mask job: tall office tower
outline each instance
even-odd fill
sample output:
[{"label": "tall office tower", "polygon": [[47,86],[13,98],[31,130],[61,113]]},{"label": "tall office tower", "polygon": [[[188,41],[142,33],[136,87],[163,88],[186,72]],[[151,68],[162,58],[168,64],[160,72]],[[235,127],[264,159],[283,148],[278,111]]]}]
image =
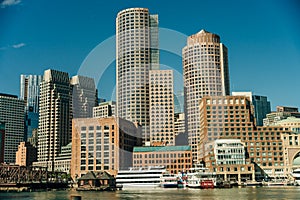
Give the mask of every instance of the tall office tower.
[{"label": "tall office tower", "polygon": [[24,105],[25,105],[23,100],[18,99],[18,97],[14,95],[4,94],[0,94],[0,120],[5,126],[4,150],[4,162],[11,163],[15,163],[16,155],[16,151],[18,150],[18,146],[21,141],[23,141],[24,137]]},{"label": "tall office tower", "polygon": [[158,70],[159,66],[158,33],[158,15],[150,15],[147,8],[129,8],[119,12],[116,19],[116,81],[117,116],[133,122],[139,122],[142,126],[142,136],[144,144],[150,141],[149,127],[150,123],[149,114],[149,71],[152,69]]},{"label": "tall office tower", "polygon": [[40,75],[21,75],[20,78],[20,99],[25,101],[25,132],[24,139],[25,141],[32,136],[32,133],[33,129],[37,129],[38,127],[39,113],[39,100],[40,88],[40,84],[42,80],[42,76]]},{"label": "tall office tower", "polygon": [[183,68],[185,100],[185,109],[187,124],[187,130],[190,144],[192,148],[193,160],[197,161],[197,146],[200,141],[200,125],[199,102],[202,97],[207,96],[212,96],[229,95],[230,86],[229,85],[229,76],[228,61],[227,48],[220,42],[220,38],[218,35],[203,30],[187,38],[187,45],[182,49],[183,63]]},{"label": "tall office tower", "polygon": [[150,102],[150,144],[153,145],[175,145],[174,122],[174,107],[173,84],[173,70],[151,70],[149,74],[149,80]]},{"label": "tall office tower", "polygon": [[39,100],[40,88],[40,84],[42,81],[42,76],[40,75],[21,75],[20,78],[20,99],[25,101],[26,110],[28,110],[30,106],[32,110],[32,112],[38,113],[39,111]]},{"label": "tall office tower", "polygon": [[262,126],[263,124],[263,119],[267,117],[265,116],[270,113],[271,113],[271,105],[266,96],[253,95],[252,92],[232,92],[232,95],[235,96],[245,96],[249,97],[249,98],[252,103],[254,107],[255,116],[256,120],[256,126]]},{"label": "tall office tower", "polygon": [[40,115],[39,119],[38,142],[38,161],[40,166],[48,167],[48,170],[52,171],[55,159],[61,152],[61,147],[66,145],[71,142],[72,126],[72,87],[70,84],[68,73],[49,69],[44,72],[44,75],[40,90]]},{"label": "tall office tower", "polygon": [[70,82],[73,87],[72,103],[73,105],[73,118],[88,118],[93,116],[93,109],[97,104],[97,91],[95,85],[94,79],[92,78],[77,75],[72,77]]}]

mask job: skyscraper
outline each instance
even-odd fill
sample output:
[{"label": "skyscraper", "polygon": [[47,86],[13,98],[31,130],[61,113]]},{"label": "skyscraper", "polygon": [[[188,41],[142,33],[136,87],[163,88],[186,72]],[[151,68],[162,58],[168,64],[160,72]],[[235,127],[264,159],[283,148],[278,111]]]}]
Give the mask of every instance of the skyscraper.
[{"label": "skyscraper", "polygon": [[173,84],[173,70],[150,70],[149,80],[150,102],[150,144],[153,145],[154,143],[168,145],[175,145],[174,121],[174,107]]},{"label": "skyscraper", "polygon": [[73,107],[73,118],[85,118],[92,117],[93,115],[93,109],[97,104],[97,92],[93,78],[86,77],[77,75],[72,77],[70,82],[73,87],[72,101]]},{"label": "skyscraper", "polygon": [[38,142],[38,161],[40,166],[47,166],[49,170],[53,169],[54,161],[61,151],[61,147],[66,145],[71,142],[72,127],[72,87],[70,84],[68,73],[58,71],[49,69],[44,72],[44,75],[40,90],[40,115],[39,119]]},{"label": "skyscraper", "polygon": [[40,75],[21,75],[20,78],[20,99],[25,101],[25,130],[24,128],[25,133],[24,137],[25,141],[32,136],[32,133],[33,129],[37,129],[38,127],[39,113],[39,100],[40,88],[40,84],[42,80],[42,76]]},{"label": "skyscraper", "polygon": [[117,115],[122,118],[126,119],[133,122],[139,122],[142,126],[142,131],[143,143],[150,141],[149,134],[149,126],[150,122],[149,115],[149,85],[148,81],[149,75],[149,70],[159,68],[158,32],[158,15],[150,15],[147,8],[129,8],[119,12],[116,19],[116,82]]},{"label": "skyscraper", "polygon": [[230,86],[229,85],[229,76],[228,61],[227,48],[220,42],[220,38],[218,35],[202,30],[199,32],[187,38],[187,45],[182,49],[183,63],[183,72],[185,96],[185,110],[187,122],[187,129],[189,136],[189,143],[192,148],[193,159],[197,161],[197,146],[200,141],[200,125],[199,102],[202,97],[207,96],[214,96],[229,95]]},{"label": "skyscraper", "polygon": [[28,110],[30,106],[32,110],[32,112],[37,113],[39,112],[39,98],[40,88],[40,84],[42,81],[42,76],[40,75],[21,75],[20,78],[20,99],[25,101],[26,110]]},{"label": "skyscraper", "polygon": [[18,97],[14,95],[4,94],[0,94],[0,121],[5,125],[2,129],[5,127],[4,150],[4,162],[11,163],[15,163],[16,153],[17,152],[19,143],[24,140],[24,101],[19,99],[18,98]]}]

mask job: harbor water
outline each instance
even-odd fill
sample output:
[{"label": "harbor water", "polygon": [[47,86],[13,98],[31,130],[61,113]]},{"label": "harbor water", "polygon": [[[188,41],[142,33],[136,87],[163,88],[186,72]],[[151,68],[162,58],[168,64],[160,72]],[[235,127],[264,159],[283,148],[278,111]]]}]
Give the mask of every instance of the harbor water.
[{"label": "harbor water", "polygon": [[101,199],[104,200],[148,200],[153,199],[158,200],[162,199],[181,200],[194,200],[199,199],[208,200],[212,199],[221,200],[231,200],[235,199],[244,200],[257,200],[262,199],[266,200],[281,199],[291,200],[296,199],[300,199],[300,187],[288,186],[290,187],[256,187],[233,188],[227,189],[206,189],[202,190],[198,189],[165,189],[161,188],[151,189],[146,189],[140,190],[136,189],[124,190],[112,192],[97,192],[87,191],[83,192],[71,191],[54,191],[32,192],[6,193],[0,193],[0,199],[3,200],[17,199],[28,200],[70,200],[72,196],[81,196],[81,200]]}]

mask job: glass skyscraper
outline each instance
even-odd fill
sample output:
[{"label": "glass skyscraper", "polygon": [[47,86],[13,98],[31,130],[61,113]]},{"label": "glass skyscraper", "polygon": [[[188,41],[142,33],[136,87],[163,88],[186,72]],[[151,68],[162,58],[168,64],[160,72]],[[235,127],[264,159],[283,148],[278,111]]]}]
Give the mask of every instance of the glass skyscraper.
[{"label": "glass skyscraper", "polygon": [[25,125],[24,132],[25,130],[24,139],[25,141],[32,136],[32,132],[33,130],[38,128],[39,112],[39,102],[40,88],[40,84],[42,81],[42,76],[40,75],[21,75],[20,78],[20,99],[25,101]]}]

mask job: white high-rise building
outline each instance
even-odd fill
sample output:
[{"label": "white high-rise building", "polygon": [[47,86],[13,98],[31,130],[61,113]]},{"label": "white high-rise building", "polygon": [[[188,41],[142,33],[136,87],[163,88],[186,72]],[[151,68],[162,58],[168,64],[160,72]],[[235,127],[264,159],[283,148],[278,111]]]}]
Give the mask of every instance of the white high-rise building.
[{"label": "white high-rise building", "polygon": [[174,106],[173,83],[173,70],[151,70],[149,77],[150,102],[150,144],[152,145],[161,143],[163,145],[175,145],[174,121]]},{"label": "white high-rise building", "polygon": [[[14,95],[4,94],[0,93],[0,122],[4,123],[5,129],[4,138],[4,162],[9,163],[15,163],[16,159],[16,151],[18,150],[18,146],[20,143],[24,138],[24,108],[25,104],[23,100],[18,99],[18,97]],[[3,142],[1,141],[0,141],[0,146]],[[3,137],[0,138],[2,140]]]},{"label": "white high-rise building", "polygon": [[73,87],[73,93],[72,98],[73,110],[72,108],[73,114],[73,118],[89,118],[93,116],[93,109],[97,104],[97,91],[95,85],[94,79],[92,78],[77,75],[72,77],[70,82]]},{"label": "white high-rise building", "polygon": [[149,127],[150,123],[149,112],[149,71],[153,69],[159,69],[158,31],[158,15],[150,15],[147,8],[129,8],[119,12],[116,19],[116,82],[117,116],[133,122],[139,122],[142,126],[142,136],[144,144],[150,141]]},{"label": "white high-rise building", "polygon": [[39,118],[38,141],[38,163],[34,165],[36,165],[48,167],[48,170],[53,170],[55,158],[61,153],[61,148],[65,146],[71,142],[72,128],[72,85],[71,87],[68,73],[49,69],[44,72],[43,80],[41,84],[40,91],[40,114]]},{"label": "white high-rise building", "polygon": [[205,96],[217,96],[228,95],[230,94],[228,62],[227,48],[220,42],[220,38],[218,35],[202,30],[199,32],[187,38],[187,45],[182,49],[183,63],[184,89],[185,89],[185,110],[187,121],[187,131],[189,135],[189,145],[191,145],[194,162],[197,160],[197,147],[200,141],[200,114],[199,103],[201,98]]}]

